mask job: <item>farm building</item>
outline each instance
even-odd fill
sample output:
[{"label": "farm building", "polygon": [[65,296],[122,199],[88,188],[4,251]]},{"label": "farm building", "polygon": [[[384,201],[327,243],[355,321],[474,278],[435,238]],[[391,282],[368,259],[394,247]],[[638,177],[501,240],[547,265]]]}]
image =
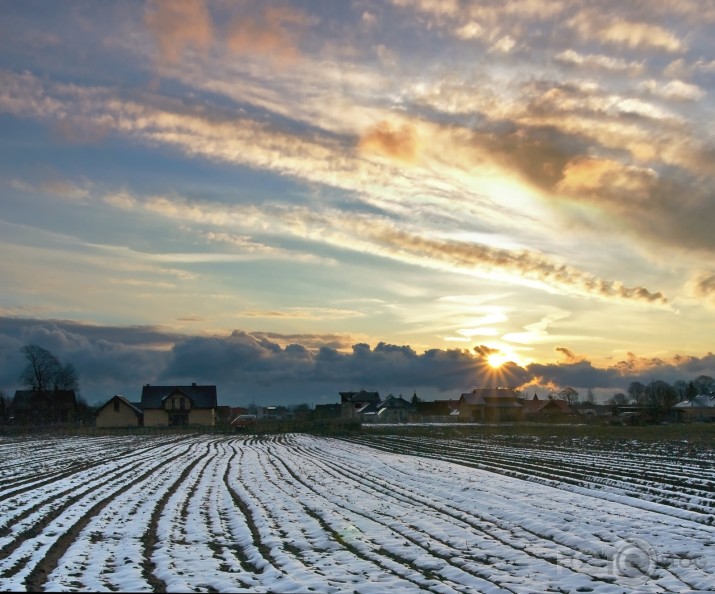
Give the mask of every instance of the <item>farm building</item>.
[{"label": "farm building", "polygon": [[524,416],[524,405],[518,402],[516,393],[512,388],[486,388],[474,389],[470,392],[461,394],[459,401],[460,418],[475,421],[497,422],[522,420]]},{"label": "farm building", "polygon": [[565,400],[559,399],[547,399],[539,400],[535,394],[533,399],[523,401],[525,420],[552,421],[567,421],[574,417],[577,413]]},{"label": "farm building", "polygon": [[139,427],[143,426],[143,413],[140,407],[136,404],[132,403],[123,396],[119,395],[115,395],[97,410],[95,423],[97,427]]},{"label": "farm building", "polygon": [[39,424],[52,423],[65,423],[74,420],[77,412],[77,402],[75,390],[38,391],[34,390],[17,390],[12,401],[12,414],[15,422]]},{"label": "farm building", "polygon": [[363,389],[358,392],[340,392],[342,416],[344,418],[359,418],[363,413],[373,409],[380,401],[380,397],[378,392],[368,392]]},{"label": "farm building", "polygon": [[194,383],[189,386],[156,386],[147,384],[142,388],[141,405],[145,427],[164,426],[181,426],[196,425],[215,426],[218,405],[216,386],[212,385],[198,385]]},{"label": "farm building", "polygon": [[680,402],[673,407],[684,421],[715,421],[715,395],[700,394],[691,399]]}]

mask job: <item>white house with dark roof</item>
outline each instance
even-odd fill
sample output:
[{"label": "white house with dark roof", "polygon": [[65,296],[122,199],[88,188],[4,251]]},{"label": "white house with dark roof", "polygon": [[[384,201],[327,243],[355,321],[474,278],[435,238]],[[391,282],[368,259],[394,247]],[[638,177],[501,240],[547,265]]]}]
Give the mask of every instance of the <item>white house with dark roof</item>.
[{"label": "white house with dark roof", "polygon": [[191,425],[214,426],[216,422],[216,415],[218,406],[216,385],[199,385],[193,383],[189,386],[156,386],[147,384],[142,388],[141,405],[145,427],[168,426],[187,426]]}]

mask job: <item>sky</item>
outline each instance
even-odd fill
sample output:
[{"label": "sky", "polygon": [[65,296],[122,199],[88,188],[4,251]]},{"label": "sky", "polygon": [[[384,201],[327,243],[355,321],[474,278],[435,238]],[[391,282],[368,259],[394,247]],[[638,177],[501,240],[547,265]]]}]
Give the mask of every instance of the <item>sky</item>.
[{"label": "sky", "polygon": [[599,2],[555,0],[215,1],[0,2],[0,390],[12,395],[24,364],[20,347],[36,343],[77,368],[84,398],[95,404],[118,393],[138,400],[142,384],[215,383],[223,405],[338,402],[338,391],[365,389],[430,399],[454,398],[476,386],[507,385],[545,394],[569,386],[602,399],[634,382],[715,376],[715,101],[715,6],[710,0]]}]

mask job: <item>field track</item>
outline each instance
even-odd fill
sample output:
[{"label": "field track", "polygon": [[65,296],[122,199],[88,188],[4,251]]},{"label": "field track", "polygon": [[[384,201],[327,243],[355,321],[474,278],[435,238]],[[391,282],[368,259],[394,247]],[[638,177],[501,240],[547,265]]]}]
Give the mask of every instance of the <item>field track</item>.
[{"label": "field track", "polygon": [[293,434],[277,436],[120,436],[56,438],[3,438],[0,442],[0,587],[4,591],[75,591],[410,592],[672,592],[711,591],[715,583],[715,458],[712,451],[633,446],[625,450],[522,442],[510,445],[495,439],[449,439],[365,434],[350,440]]}]

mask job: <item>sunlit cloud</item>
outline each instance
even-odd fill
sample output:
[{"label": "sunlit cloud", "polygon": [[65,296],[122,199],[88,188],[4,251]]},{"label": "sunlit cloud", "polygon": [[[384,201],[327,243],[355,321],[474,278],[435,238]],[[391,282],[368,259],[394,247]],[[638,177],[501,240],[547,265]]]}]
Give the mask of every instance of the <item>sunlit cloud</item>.
[{"label": "sunlit cloud", "polygon": [[[712,122],[715,60],[709,44],[715,10],[708,1],[603,3],[556,0],[396,0],[317,11],[310,3],[153,1],[143,4],[94,9],[89,20],[77,10],[4,11],[9,24],[0,79],[0,112],[10,149],[1,172],[4,304],[13,311],[61,312],[65,317],[153,322],[215,334],[219,340],[193,343],[178,355],[244,352],[275,359],[277,375],[283,364],[318,359],[319,340],[300,336],[327,337],[321,357],[340,362],[300,377],[333,377],[364,356],[375,364],[423,362],[433,372],[443,369],[496,381],[486,357],[504,357],[516,380],[538,378],[555,387],[579,373],[606,386],[648,367],[669,374],[682,367],[665,353],[707,348],[713,291],[715,136]],[[648,327],[661,323],[668,347],[651,338]],[[229,334],[248,320],[256,332]],[[435,348],[436,367],[418,351]],[[413,346],[391,346],[396,336]],[[495,350],[479,354],[474,344]]]},{"label": "sunlit cloud", "polygon": [[591,68],[617,72],[625,72],[633,75],[641,73],[644,68],[643,62],[629,61],[622,58],[601,54],[583,54],[572,49],[568,49],[561,52],[555,56],[555,60],[562,63],[577,66],[580,68]]},{"label": "sunlit cloud", "polygon": [[153,0],[148,3],[145,18],[145,23],[154,36],[157,44],[160,57],[167,62],[172,63],[179,61],[184,50],[189,48],[207,51],[213,42],[214,38],[214,29],[210,13],[207,4],[199,0]]}]

